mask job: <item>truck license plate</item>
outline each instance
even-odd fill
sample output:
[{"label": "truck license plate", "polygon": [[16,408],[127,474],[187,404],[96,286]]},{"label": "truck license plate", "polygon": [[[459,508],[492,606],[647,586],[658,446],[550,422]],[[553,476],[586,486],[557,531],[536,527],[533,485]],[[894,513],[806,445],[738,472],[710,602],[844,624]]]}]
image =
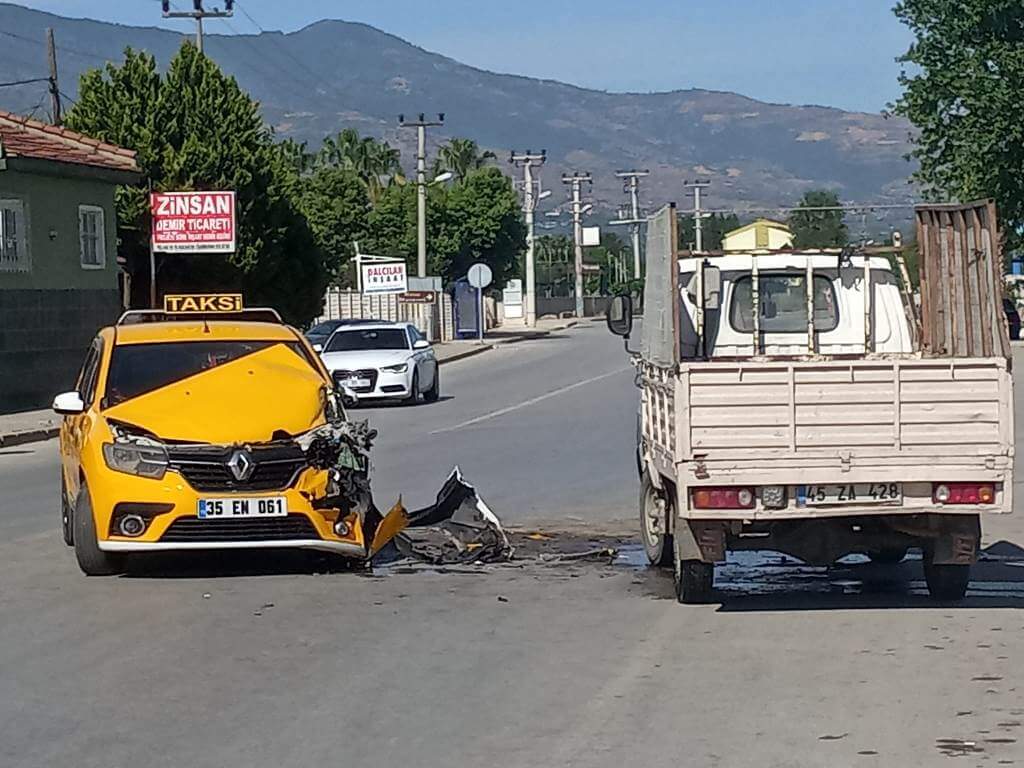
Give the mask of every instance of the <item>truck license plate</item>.
[{"label": "truck license plate", "polygon": [[898,483],[865,483],[840,485],[836,484],[805,486],[804,495],[808,506],[884,504],[902,504],[902,485]]},{"label": "truck license plate", "polygon": [[276,497],[246,497],[207,499],[198,500],[197,516],[202,519],[247,518],[284,517],[288,515],[286,498],[282,496]]}]

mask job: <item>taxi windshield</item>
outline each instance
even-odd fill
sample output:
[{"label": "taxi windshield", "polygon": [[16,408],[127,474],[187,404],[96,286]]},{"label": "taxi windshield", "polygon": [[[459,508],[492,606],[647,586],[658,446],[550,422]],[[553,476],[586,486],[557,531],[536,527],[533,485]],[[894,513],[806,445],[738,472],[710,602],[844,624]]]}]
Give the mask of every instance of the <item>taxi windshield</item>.
[{"label": "taxi windshield", "polygon": [[[140,344],[115,346],[112,353],[104,402],[105,407],[110,407],[202,372],[260,351],[280,342],[261,340],[231,340]],[[306,359],[300,346],[291,343],[285,345]]]}]

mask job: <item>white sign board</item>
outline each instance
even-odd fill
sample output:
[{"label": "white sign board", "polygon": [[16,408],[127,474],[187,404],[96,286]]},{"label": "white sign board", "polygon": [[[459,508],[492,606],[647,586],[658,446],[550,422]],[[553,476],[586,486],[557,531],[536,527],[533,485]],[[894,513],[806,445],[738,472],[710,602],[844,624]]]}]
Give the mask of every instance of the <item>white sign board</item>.
[{"label": "white sign board", "polygon": [[218,252],[229,253],[236,251],[236,214],[235,193],[231,191],[205,191],[201,192],[184,192],[150,193],[151,217],[151,244],[154,252],[202,253]]},{"label": "white sign board", "polygon": [[582,245],[586,247],[600,245],[600,227],[596,226],[592,227],[582,227]]},{"label": "white sign board", "polygon": [[523,307],[522,280],[518,279],[508,281],[503,291],[502,301],[504,308],[504,316],[508,319],[519,319],[523,317]]},{"label": "white sign board", "polygon": [[490,267],[483,263],[475,263],[469,268],[467,276],[468,281],[471,286],[479,289],[486,288],[492,281],[493,276]]},{"label": "white sign board", "polygon": [[361,281],[362,293],[366,295],[381,294],[402,294],[408,291],[406,263],[402,262],[361,263]]}]

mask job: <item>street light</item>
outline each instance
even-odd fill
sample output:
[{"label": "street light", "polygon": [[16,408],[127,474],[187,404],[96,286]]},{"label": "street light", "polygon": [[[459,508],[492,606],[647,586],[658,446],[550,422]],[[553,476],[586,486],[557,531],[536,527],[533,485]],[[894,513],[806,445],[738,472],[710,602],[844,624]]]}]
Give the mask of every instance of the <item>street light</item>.
[{"label": "street light", "polygon": [[544,190],[535,198],[539,201],[548,198],[552,194],[550,190]]},{"label": "street light", "polygon": [[429,184],[432,185],[444,183],[454,178],[454,174],[449,171],[445,171],[434,178]]}]

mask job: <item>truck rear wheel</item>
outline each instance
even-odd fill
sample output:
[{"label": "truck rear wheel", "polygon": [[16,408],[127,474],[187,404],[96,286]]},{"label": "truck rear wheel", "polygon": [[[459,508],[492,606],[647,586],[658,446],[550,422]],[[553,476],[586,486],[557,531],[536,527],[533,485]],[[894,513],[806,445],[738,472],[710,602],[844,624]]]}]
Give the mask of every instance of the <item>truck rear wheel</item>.
[{"label": "truck rear wheel", "polygon": [[936,564],[932,561],[932,557],[926,550],[924,558],[924,571],[926,583],[931,597],[943,601],[958,601],[964,599],[970,580],[970,565],[954,564]]},{"label": "truck rear wheel", "polygon": [[675,589],[678,602],[685,604],[701,604],[710,602],[713,596],[714,564],[693,560],[681,561],[677,560],[675,566]]},{"label": "truck rear wheel", "polygon": [[672,506],[669,500],[653,486],[649,474],[645,471],[641,476],[640,500],[641,534],[646,556],[653,566],[666,567],[672,565],[675,554],[673,536],[668,533]]}]

